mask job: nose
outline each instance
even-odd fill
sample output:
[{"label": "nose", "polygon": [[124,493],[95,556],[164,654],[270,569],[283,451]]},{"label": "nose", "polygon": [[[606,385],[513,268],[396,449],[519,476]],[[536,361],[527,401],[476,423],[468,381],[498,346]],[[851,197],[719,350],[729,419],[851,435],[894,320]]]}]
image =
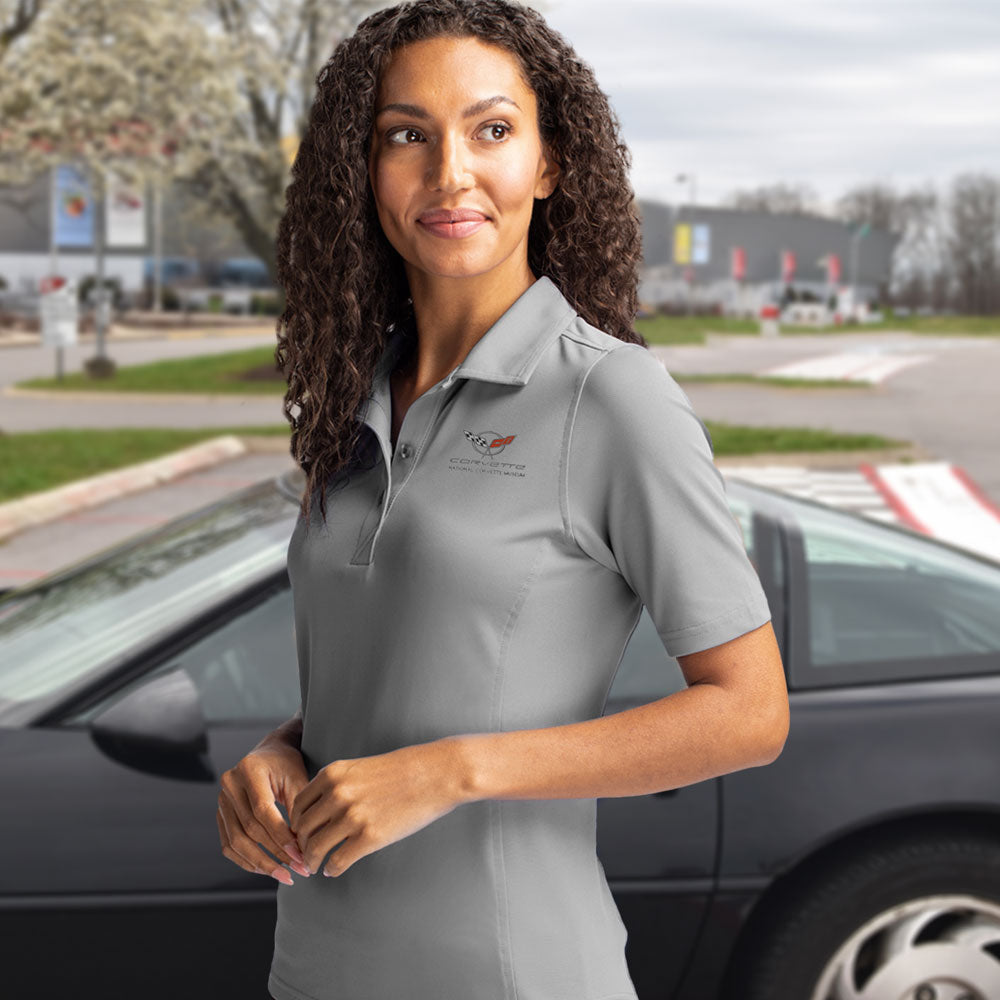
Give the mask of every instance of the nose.
[{"label": "nose", "polygon": [[431,163],[428,169],[428,183],[430,187],[447,191],[462,190],[472,185],[468,165],[469,152],[462,137],[446,131],[441,137],[431,157]]}]

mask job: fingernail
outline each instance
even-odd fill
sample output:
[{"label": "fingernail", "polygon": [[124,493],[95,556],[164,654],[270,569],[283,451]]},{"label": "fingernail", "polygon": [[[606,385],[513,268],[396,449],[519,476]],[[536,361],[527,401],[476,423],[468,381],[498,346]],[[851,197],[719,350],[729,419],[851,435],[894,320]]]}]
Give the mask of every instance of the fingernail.
[{"label": "fingernail", "polygon": [[291,867],[299,874],[308,878],[311,873],[305,865],[297,862],[292,862]]},{"label": "fingernail", "polygon": [[291,885],[294,884],[290,873],[284,868],[279,866],[274,869],[271,874],[277,880],[287,885]]},{"label": "fingernail", "polygon": [[291,857],[295,860],[300,863],[304,862],[304,857],[301,852],[296,843],[292,842],[284,844],[284,848],[289,855]]}]

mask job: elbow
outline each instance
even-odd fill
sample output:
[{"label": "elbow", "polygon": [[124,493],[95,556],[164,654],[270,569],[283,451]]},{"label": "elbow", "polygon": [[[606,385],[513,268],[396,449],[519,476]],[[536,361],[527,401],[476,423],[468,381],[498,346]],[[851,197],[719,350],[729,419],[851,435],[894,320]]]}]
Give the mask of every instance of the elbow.
[{"label": "elbow", "polygon": [[774,718],[763,728],[759,741],[760,752],[763,764],[770,764],[777,760],[783,750],[788,737],[790,722],[790,716],[787,698],[784,698]]}]

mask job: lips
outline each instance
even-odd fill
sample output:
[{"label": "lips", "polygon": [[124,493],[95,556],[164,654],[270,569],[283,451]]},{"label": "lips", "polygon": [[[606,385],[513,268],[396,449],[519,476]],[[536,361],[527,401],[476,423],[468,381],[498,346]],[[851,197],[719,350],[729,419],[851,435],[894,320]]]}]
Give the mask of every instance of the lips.
[{"label": "lips", "polygon": [[461,208],[457,209],[446,209],[432,210],[419,215],[419,221],[426,224],[470,222],[485,221],[487,217],[481,211],[470,209]]}]

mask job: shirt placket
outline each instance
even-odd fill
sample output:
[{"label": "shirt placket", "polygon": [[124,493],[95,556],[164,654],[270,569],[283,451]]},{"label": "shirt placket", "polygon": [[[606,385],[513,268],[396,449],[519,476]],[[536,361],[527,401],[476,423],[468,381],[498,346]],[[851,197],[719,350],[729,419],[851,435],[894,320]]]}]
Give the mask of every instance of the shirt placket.
[{"label": "shirt placket", "polygon": [[411,403],[404,417],[394,453],[391,444],[391,398],[388,372],[376,381],[368,410],[364,419],[379,441],[382,457],[383,482],[374,504],[366,517],[351,561],[351,565],[371,565],[374,560],[375,547],[389,513],[414,471],[426,449],[449,388],[455,379],[456,370]]}]

